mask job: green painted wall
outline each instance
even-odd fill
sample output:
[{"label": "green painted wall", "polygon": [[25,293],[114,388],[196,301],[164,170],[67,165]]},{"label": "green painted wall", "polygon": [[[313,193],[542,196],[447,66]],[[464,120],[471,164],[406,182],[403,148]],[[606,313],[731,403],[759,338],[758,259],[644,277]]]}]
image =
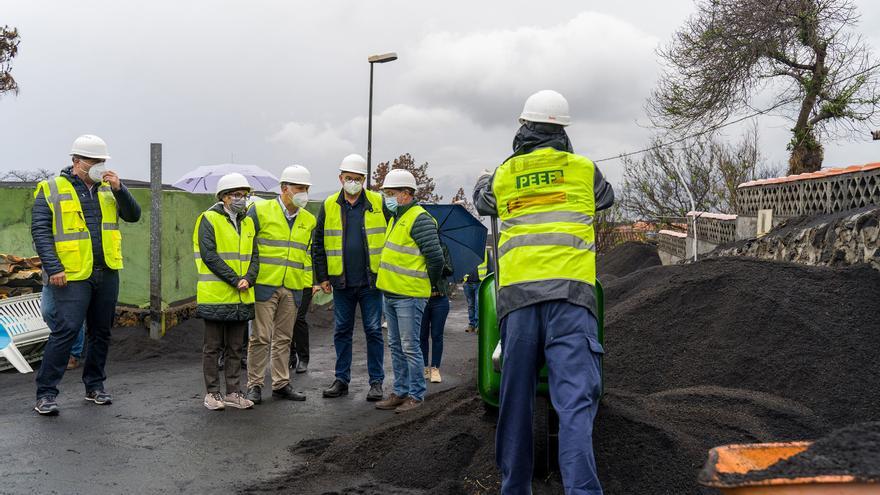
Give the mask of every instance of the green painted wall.
[{"label": "green painted wall", "polygon": [[[193,260],[192,237],[195,221],[199,214],[215,203],[213,196],[193,194],[181,191],[164,191],[162,209],[162,298],[164,303],[168,304],[194,297],[196,280],[195,265]],[[151,193],[149,189],[136,188],[130,190],[142,209],[141,219],[135,223],[120,222],[123,236],[123,258],[124,268],[120,275],[119,303],[141,307],[149,306],[150,254],[150,211]],[[30,233],[31,211],[33,201],[33,190],[32,186],[12,187],[5,186],[0,189],[2,204],[0,211],[0,252],[22,256],[35,256]],[[322,202],[314,201],[306,208],[316,214]]]},{"label": "green painted wall", "polygon": [[[195,268],[192,251],[192,232],[197,216],[215,202],[213,196],[192,194],[180,191],[163,191],[162,249],[163,269],[162,296],[166,304],[193,297],[195,293]],[[144,307],[149,305],[150,250],[150,208],[151,194],[149,189],[130,189],[142,209],[141,219],[135,223],[121,222],[121,231],[123,235],[123,258],[124,268],[121,273],[119,303],[123,304]],[[35,256],[30,233],[31,211],[33,202],[32,187],[3,187],[0,191],[4,204],[0,211],[0,252],[24,256]]]}]

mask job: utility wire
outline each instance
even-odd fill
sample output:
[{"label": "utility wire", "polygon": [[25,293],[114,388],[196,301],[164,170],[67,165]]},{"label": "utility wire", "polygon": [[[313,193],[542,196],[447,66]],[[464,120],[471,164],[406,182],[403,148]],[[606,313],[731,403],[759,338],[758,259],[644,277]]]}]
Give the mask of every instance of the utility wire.
[{"label": "utility wire", "polygon": [[[689,135],[669,141],[656,144],[646,148],[635,151],[607,157],[593,161],[593,163],[598,163],[606,161],[614,160],[643,153],[657,149],[667,147],[714,131],[767,113],[800,99],[799,97],[794,97],[778,103],[768,108],[757,111],[753,113],[729,122],[719,124]],[[839,83],[859,76],[880,67],[880,64],[876,64],[864,70],[846,77],[837,81]]]}]

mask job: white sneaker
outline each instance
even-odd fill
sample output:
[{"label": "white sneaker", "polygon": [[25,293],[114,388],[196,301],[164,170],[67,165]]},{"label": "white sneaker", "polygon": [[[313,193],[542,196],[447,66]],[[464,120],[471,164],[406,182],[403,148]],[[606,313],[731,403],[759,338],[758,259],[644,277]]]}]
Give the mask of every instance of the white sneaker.
[{"label": "white sneaker", "polygon": [[241,409],[248,409],[253,407],[254,402],[245,398],[244,396],[237,392],[232,392],[234,393],[227,394],[223,401],[225,405],[231,407]]},{"label": "white sneaker", "polygon": [[434,367],[430,367],[430,382],[433,383],[441,383],[442,381],[441,376],[439,370],[439,368]]},{"label": "white sneaker", "polygon": [[222,410],[225,408],[223,396],[218,392],[213,393],[209,393],[205,396],[204,401],[204,406],[210,410]]},{"label": "white sneaker", "polygon": [[431,374],[430,373],[431,368],[427,367],[425,367],[424,370],[424,377],[426,380],[430,379]]}]

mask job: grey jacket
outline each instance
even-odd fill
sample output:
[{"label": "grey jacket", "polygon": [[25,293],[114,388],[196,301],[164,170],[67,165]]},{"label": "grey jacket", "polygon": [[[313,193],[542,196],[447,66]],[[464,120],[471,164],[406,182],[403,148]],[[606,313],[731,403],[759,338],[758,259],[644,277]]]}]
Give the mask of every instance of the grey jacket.
[{"label": "grey jacket", "polygon": [[[247,280],[252,288],[255,284],[259,268],[259,258],[258,247],[255,236],[253,242],[253,252],[248,270],[244,277],[239,277],[231,267],[218,255],[215,233],[210,221],[202,221],[199,226],[198,239],[199,250],[201,258],[211,272],[222,280],[232,286],[236,286],[241,279]],[[237,303],[235,304],[198,304],[195,316],[208,320],[225,321],[247,321],[255,318],[254,304]],[[218,202],[208,210],[220,213],[228,222],[232,223],[223,207],[222,203]],[[247,215],[243,212],[237,216],[236,230],[240,232],[241,222]]]},{"label": "grey jacket", "polygon": [[[496,311],[499,320],[514,310],[538,303],[556,300],[565,300],[573,304],[585,307],[598,317],[598,312],[594,286],[571,280],[544,280],[513,285],[501,288],[498,295]],[[482,215],[498,216],[497,203],[492,186],[494,179],[494,172],[491,176],[485,175],[479,178],[474,188],[473,199],[478,212]],[[594,178],[594,189],[596,212],[608,208],[614,204],[614,192],[610,183],[605,180],[599,169],[595,167]]]}]

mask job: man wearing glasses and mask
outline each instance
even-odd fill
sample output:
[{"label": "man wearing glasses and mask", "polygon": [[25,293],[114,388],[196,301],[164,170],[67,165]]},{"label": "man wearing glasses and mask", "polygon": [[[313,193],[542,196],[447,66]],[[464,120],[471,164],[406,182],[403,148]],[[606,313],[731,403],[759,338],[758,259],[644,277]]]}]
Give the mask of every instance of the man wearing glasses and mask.
[{"label": "man wearing glasses and mask", "polygon": [[368,167],[365,159],[356,153],[344,157],[339,167],[342,190],[326,199],[318,216],[313,245],[313,257],[315,281],[325,293],[333,293],[335,325],[334,342],[336,353],[335,380],[323,393],[327,399],[348,395],[352,357],[352,344],[356,307],[360,305],[367,346],[367,363],[370,387],[365,400],[378,401],[383,399],[384,370],[383,366],[384,344],[381,325],[382,309],[382,294],[376,287],[379,260],[384,242],[387,223],[390,213],[384,207],[381,194],[363,189]]}]

